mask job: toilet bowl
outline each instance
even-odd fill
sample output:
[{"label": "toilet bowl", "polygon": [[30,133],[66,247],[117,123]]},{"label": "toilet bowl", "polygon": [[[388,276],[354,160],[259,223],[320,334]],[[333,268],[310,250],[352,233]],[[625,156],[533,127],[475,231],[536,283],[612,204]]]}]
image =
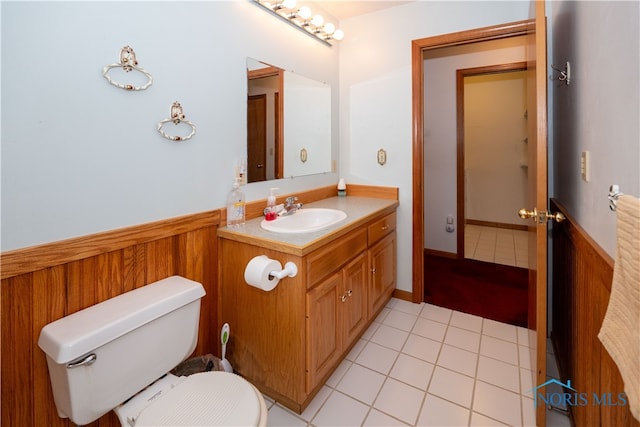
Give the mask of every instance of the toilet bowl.
[{"label": "toilet bowl", "polygon": [[238,375],[222,371],[195,373],[187,377],[180,377],[168,374],[114,410],[122,426],[245,426],[266,426],[267,416],[267,408],[262,394],[251,384]]},{"label": "toilet bowl", "polygon": [[182,376],[172,375],[170,371],[191,355],[196,347],[200,315],[200,299],[206,294],[201,284],[179,276],[173,276],[120,295],[46,325],[41,331],[38,344],[46,355],[55,404],[60,417],[69,419],[77,425],[89,424],[113,409],[124,427],[151,426],[263,426],[267,424],[267,409],[262,394],[245,379],[233,373],[214,371]]}]

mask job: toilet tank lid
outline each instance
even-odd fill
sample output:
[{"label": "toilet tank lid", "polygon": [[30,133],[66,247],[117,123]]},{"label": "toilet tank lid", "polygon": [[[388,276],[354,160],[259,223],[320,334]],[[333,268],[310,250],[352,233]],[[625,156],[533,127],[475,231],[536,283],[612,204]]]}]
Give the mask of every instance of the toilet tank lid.
[{"label": "toilet tank lid", "polygon": [[41,330],[38,345],[51,359],[60,364],[72,361],[127,333],[168,313],[197,300],[205,295],[204,287],[199,283],[180,276],[172,276],[125,293],[99,303],[48,324]]}]

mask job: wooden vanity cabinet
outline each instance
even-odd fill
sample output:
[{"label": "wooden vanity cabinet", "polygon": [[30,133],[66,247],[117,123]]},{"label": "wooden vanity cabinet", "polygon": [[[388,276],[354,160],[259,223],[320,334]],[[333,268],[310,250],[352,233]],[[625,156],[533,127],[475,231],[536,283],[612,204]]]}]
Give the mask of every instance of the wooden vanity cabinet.
[{"label": "wooden vanity cabinet", "polygon": [[[269,245],[273,250],[248,240],[240,242],[224,238],[219,238],[221,322],[230,322],[231,335],[227,356],[235,370],[250,381],[263,392],[298,413],[302,412],[391,296],[395,287],[396,259],[395,210],[357,227],[338,237],[328,236],[327,243],[308,253],[297,253],[298,249],[290,250],[284,245]],[[269,293],[246,285],[243,276],[244,268],[252,257],[264,254],[284,265],[288,261],[296,262],[299,274],[293,278],[285,278]]]},{"label": "wooden vanity cabinet", "polygon": [[344,267],[321,282],[308,291],[306,301],[306,321],[307,343],[306,348],[307,358],[306,391],[310,392],[317,386],[330,374],[340,361],[343,355],[368,324],[369,316],[369,306],[367,273],[368,269],[366,253],[360,253]]},{"label": "wooden vanity cabinet", "polygon": [[368,226],[368,234],[369,248],[368,252],[371,277],[370,289],[370,304],[373,312],[377,312],[384,306],[391,296],[396,286],[396,260],[397,246],[395,228],[396,220],[396,216],[394,212]]}]

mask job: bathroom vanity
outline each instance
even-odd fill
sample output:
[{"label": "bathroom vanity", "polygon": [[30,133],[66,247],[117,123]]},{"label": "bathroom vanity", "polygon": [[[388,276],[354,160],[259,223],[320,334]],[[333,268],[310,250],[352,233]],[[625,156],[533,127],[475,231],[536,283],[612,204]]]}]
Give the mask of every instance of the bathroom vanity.
[{"label": "bathroom vanity", "polygon": [[[261,217],[248,221],[240,231],[222,227],[218,231],[220,306],[220,321],[231,324],[231,336],[227,349],[227,357],[235,370],[263,392],[298,413],[302,412],[368,326],[389,300],[396,285],[396,200],[349,196],[324,199],[302,207],[339,209],[347,213],[346,219],[321,231],[299,234],[273,233],[260,228]],[[299,267],[296,277],[284,277],[271,292],[248,285],[244,279],[244,271],[251,258],[264,254],[283,265],[287,262],[294,262]]]}]

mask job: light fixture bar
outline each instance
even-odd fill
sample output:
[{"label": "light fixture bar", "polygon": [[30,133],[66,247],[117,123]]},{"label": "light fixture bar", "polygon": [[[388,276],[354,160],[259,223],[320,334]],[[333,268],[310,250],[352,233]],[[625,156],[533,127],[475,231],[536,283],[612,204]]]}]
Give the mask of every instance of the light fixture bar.
[{"label": "light fixture bar", "polygon": [[250,0],[271,14],[286,22],[299,30],[328,46],[333,47],[329,40],[341,41],[344,35],[342,31],[338,29],[331,23],[325,23],[323,18],[319,15],[313,16],[308,7],[304,6],[300,8],[295,7],[295,0],[273,0],[273,4],[268,0]]}]

